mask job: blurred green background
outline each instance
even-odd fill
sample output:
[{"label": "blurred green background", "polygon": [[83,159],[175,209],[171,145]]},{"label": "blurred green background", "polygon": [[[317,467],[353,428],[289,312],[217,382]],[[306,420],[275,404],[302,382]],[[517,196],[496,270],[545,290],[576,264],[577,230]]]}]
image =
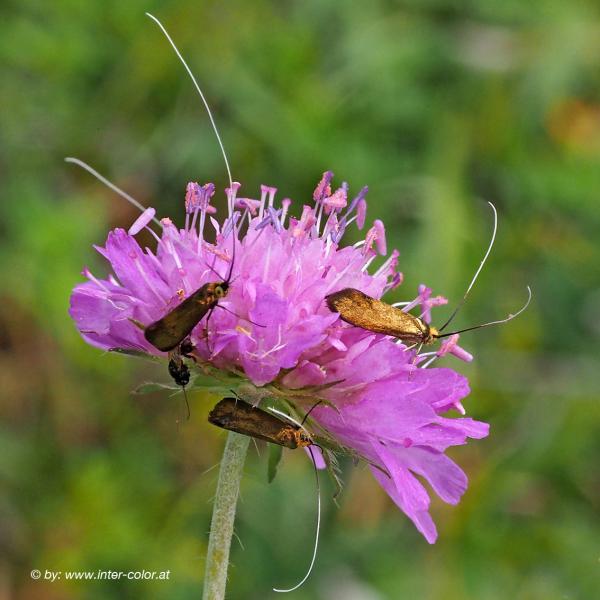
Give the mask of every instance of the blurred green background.
[{"label": "blurred green background", "polygon": [[[494,252],[457,324],[464,326],[505,315],[523,302],[527,283],[535,296],[529,311],[512,324],[463,336],[463,345],[476,355],[472,365],[445,358],[445,363],[470,377],[472,393],[465,403],[470,416],[491,422],[491,437],[449,452],[470,475],[470,488],[458,508],[432,501],[441,538],[430,547],[384,494],[364,467],[343,466],[347,485],[337,508],[325,489],[324,529],[316,569],[306,586],[290,597],[301,599],[592,599],[600,588],[600,417],[597,362],[600,326],[600,6],[591,0],[516,2],[428,0],[399,2],[155,1],[104,2],[2,0],[0,23],[1,74],[0,357],[1,417],[0,456],[0,599],[192,598],[200,595],[212,498],[224,435],[204,422],[213,398],[192,397],[192,420],[181,424],[182,401],[163,394],[132,396],[129,391],[146,379],[166,379],[166,369],[86,347],[67,315],[68,298],[84,264],[103,276],[108,270],[91,245],[103,243],[109,228],[130,225],[137,213],[89,175],[62,161],[69,154],[86,160],[141,201],[182,222],[185,183],[190,180],[226,182],[225,168],[206,116],[187,77],[159,30],[143,13],[152,10],[167,26],[205,88],[243,193],[255,197],[260,183],[274,184],[300,206],[326,168],[354,189],[369,184],[369,216],[385,220],[390,245],[399,247],[405,280],[394,299],[410,298],[421,281],[456,301],[462,294],[486,246],[492,225],[487,199],[499,207],[500,229]],[[315,515],[314,475],[305,456],[288,453],[276,482],[266,483],[266,451],[248,459],[232,553],[229,598],[260,599],[274,596],[270,587],[295,584],[309,563]],[[35,582],[28,574],[32,570],[171,570],[169,582]]]}]

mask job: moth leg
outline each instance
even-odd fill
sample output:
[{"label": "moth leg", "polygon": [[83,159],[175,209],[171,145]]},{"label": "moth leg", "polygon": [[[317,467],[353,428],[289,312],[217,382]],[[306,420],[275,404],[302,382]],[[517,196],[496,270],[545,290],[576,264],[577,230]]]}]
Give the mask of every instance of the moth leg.
[{"label": "moth leg", "polygon": [[416,363],[420,353],[424,344],[424,342],[419,343],[419,344],[411,362],[411,367],[415,368],[409,372],[409,381],[412,380],[413,374],[416,369]]},{"label": "moth leg", "polygon": [[212,349],[210,348],[209,337],[209,327],[210,317],[211,317],[214,310],[214,307],[209,310],[209,311],[206,318],[205,324],[206,344],[209,357],[209,360],[212,355]]}]

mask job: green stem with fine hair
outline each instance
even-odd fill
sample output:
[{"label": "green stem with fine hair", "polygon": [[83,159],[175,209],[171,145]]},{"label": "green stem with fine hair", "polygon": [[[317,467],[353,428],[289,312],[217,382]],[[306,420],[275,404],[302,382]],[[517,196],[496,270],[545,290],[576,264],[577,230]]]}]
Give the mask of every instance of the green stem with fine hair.
[{"label": "green stem with fine hair", "polygon": [[230,431],[228,435],[220,466],[219,475],[213,510],[206,563],[203,600],[221,600],[225,597],[231,540],[233,533],[236,508],[241,478],[250,438]]}]

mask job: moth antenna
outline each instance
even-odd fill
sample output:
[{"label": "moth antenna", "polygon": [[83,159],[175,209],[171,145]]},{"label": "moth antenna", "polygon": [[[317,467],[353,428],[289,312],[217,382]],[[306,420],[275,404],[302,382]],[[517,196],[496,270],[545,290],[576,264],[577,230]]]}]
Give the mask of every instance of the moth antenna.
[{"label": "moth antenna", "polygon": [[[106,186],[142,212],[148,210],[143,205],[123,190],[118,187],[85,162],[75,157],[65,157],[65,162],[74,164],[82,168],[95,177]],[[152,219],[157,225],[162,226],[159,220],[154,217]]]},{"label": "moth antenna", "polygon": [[212,350],[210,349],[209,340],[209,331],[208,326],[210,321],[210,317],[211,317],[214,310],[213,306],[208,312],[205,322],[206,342],[207,350],[210,356],[211,353],[212,355]]},{"label": "moth antenna", "polygon": [[214,268],[214,266],[210,266],[206,261],[204,261],[206,266],[222,281],[226,281]]},{"label": "moth antenna", "polygon": [[301,423],[301,426],[303,426],[306,421],[313,410],[318,406],[323,403],[323,400],[318,400],[308,411],[305,415]]},{"label": "moth antenna", "polygon": [[295,425],[302,429],[307,433],[309,433],[308,432],[301,422],[299,422],[295,419],[286,413],[277,409],[272,407],[268,407],[267,410],[277,415],[282,417],[290,422]]},{"label": "moth antenna", "polygon": [[218,130],[208,103],[195,77],[176,45],[163,25],[158,18],[147,12],[145,14],[157,24],[167,39],[187,72],[193,83],[206,109],[210,121],[218,142],[225,164],[228,175],[230,185],[230,189],[233,189],[233,181],[228,159]]},{"label": "moth antenna", "polygon": [[[171,37],[159,19],[150,13],[146,12],[146,15],[154,21],[159,27],[169,42],[192,81],[203,103],[206,110],[221,151],[227,171],[229,182],[230,195],[233,194],[233,179],[228,158],[219,132],[210,107],[200,87],[196,78]],[[233,239],[232,262],[226,282],[229,283],[232,273],[235,260],[235,251],[237,236],[233,207],[231,207],[231,217],[233,220]]]},{"label": "moth antenna", "polygon": [[497,231],[498,219],[497,211],[493,203],[488,201],[488,203],[492,208],[494,215],[494,224],[491,239],[486,252],[480,264],[467,289],[463,297],[447,320],[438,331],[443,331],[452,321],[460,309],[464,304],[484,265],[491,251],[494,244]]},{"label": "moth antenna", "polygon": [[264,328],[267,326],[260,324],[259,324],[247,318],[241,316],[227,308],[219,304],[217,304],[215,308],[219,308],[226,311],[233,315],[254,325],[259,327]]},{"label": "moth antenna", "polygon": [[232,275],[235,262],[237,237],[238,235],[236,227],[235,211],[231,200],[234,188],[230,187],[228,195],[228,205],[231,205],[232,233],[232,258],[227,278],[224,282],[228,285],[232,282]]},{"label": "moth antenna", "polygon": [[286,593],[294,591],[302,586],[310,576],[315,563],[318,548],[321,516],[321,501],[320,486],[317,466],[316,465],[316,461],[312,450],[310,446],[307,446],[309,452],[312,460],[315,474],[317,495],[317,519],[314,548],[312,558],[306,574],[302,580],[292,588],[286,589],[281,589],[273,588],[273,592]]},{"label": "moth antenna", "polygon": [[527,286],[528,294],[528,298],[526,302],[517,312],[513,314],[509,314],[505,319],[493,321],[485,323],[479,325],[440,335],[434,336],[438,339],[465,332],[498,324],[506,323],[512,320],[518,316],[527,309],[529,305],[532,298],[532,292],[530,286]]}]

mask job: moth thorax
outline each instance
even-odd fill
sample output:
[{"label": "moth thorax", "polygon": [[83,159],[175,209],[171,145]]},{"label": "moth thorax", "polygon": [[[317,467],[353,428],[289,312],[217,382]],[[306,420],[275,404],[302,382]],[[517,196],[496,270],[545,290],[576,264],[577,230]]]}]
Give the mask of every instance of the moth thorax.
[{"label": "moth thorax", "polygon": [[179,348],[179,351],[181,355],[186,355],[190,353],[194,350],[194,346],[190,339],[188,338],[187,338],[182,341]]},{"label": "moth thorax", "polygon": [[434,327],[426,324],[426,333],[424,336],[423,342],[425,345],[432,344],[439,336],[439,331]]},{"label": "moth thorax", "polygon": [[298,447],[305,447],[309,446],[313,443],[311,438],[305,431],[298,429],[295,433],[296,442]]},{"label": "moth thorax", "polygon": [[276,435],[277,440],[284,446],[289,448],[293,448],[297,447],[297,432],[290,426],[284,426]]}]

